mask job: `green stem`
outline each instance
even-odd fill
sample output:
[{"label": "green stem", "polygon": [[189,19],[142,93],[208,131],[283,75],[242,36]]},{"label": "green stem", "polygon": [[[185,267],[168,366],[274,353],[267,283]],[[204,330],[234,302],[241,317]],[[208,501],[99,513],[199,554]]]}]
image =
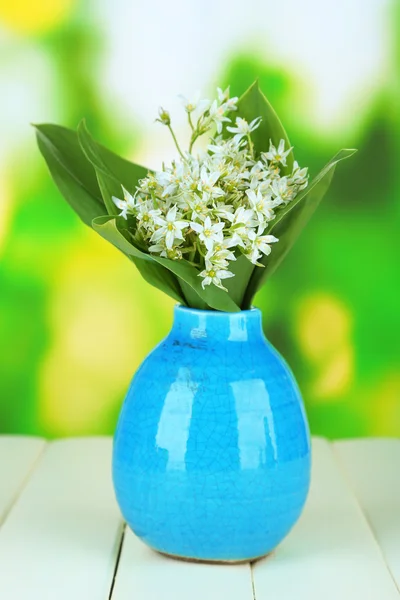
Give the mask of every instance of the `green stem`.
[{"label": "green stem", "polygon": [[253,159],[254,157],[254,145],[251,139],[251,136],[249,132],[247,135],[247,137],[249,146],[249,150],[252,157]]},{"label": "green stem", "polygon": [[189,153],[191,153],[192,149],[193,146],[195,142],[200,135],[197,131],[194,131],[191,138],[189,149]]},{"label": "green stem", "polygon": [[182,151],[181,150],[176,137],[172,129],[171,125],[168,125],[168,127],[172,136],[176,147],[179,153],[184,160],[185,160],[185,157]]},{"label": "green stem", "polygon": [[191,114],[192,113],[188,112],[188,121],[192,131],[194,132],[194,126],[192,121]]},{"label": "green stem", "polygon": [[189,261],[192,262],[193,262],[196,254],[196,242],[194,242],[193,249],[190,253],[189,256]]},{"label": "green stem", "polygon": [[152,202],[153,200],[153,205],[155,209],[158,209],[158,203],[154,192],[151,192]]}]

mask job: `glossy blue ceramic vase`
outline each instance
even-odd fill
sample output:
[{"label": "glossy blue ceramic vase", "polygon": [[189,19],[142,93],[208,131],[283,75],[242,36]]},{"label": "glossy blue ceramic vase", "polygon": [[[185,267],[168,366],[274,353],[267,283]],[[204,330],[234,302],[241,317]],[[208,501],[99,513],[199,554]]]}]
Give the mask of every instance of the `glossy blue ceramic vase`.
[{"label": "glossy blue ceramic vase", "polygon": [[301,396],[293,375],[280,355],[264,337],[260,311],[256,309],[234,313],[195,310],[177,306],[172,331],[144,361],[133,379],[122,409],[114,441],[113,478],[117,499],[124,517],[131,529],[147,544],[158,551],[183,558],[212,561],[238,561],[255,559],[271,552],[286,535],[297,520],[305,503],[310,481],[310,437]]}]

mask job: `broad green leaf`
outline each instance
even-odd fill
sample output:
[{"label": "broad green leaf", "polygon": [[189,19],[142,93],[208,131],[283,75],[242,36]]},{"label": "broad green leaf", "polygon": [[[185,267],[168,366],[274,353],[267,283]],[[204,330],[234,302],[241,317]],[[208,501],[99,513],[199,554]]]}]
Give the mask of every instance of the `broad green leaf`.
[{"label": "broad green leaf", "polygon": [[120,212],[116,206],[113,200],[112,201],[113,196],[120,199],[123,199],[123,192],[120,184],[112,177],[107,175],[95,167],[97,179],[104,203],[107,209],[108,214],[112,216],[118,216]]},{"label": "broad green leaf", "polygon": [[269,277],[276,269],[290,250],[326,193],[332,180],[336,166],[339,162],[352,156],[357,151],[344,149],[338,152],[313,180],[308,187],[299,194],[294,201],[278,212],[267,233],[276,236],[280,241],[273,246],[271,254],[263,258],[260,262],[265,265],[264,269],[259,267],[254,270],[245,295],[244,304],[249,307],[255,294]]},{"label": "broad green leaf", "polygon": [[164,292],[179,302],[185,304],[185,299],[180,288],[179,282],[169,270],[158,264],[147,254],[139,250],[128,241],[118,229],[116,219],[109,216],[102,216],[93,220],[93,229],[99,233],[102,237],[111,243],[127,256],[135,265],[145,280],[150,284]]},{"label": "broad green leaf", "polygon": [[180,279],[180,286],[186,300],[187,305],[192,308],[196,308],[202,310],[212,310],[201,297],[195,292],[191,286],[184,281],[185,280]]},{"label": "broad green leaf", "polygon": [[[240,98],[238,102],[238,111],[230,114],[233,121],[236,116],[245,118],[249,123],[256,118],[261,116],[262,120],[260,126],[252,132],[251,136],[254,146],[256,157],[262,152],[268,151],[270,139],[276,147],[283,138],[287,149],[291,146],[287,135],[276,113],[262,92],[259,87],[258,81],[255,81],[245,93]],[[291,173],[293,167],[293,151],[287,156],[287,167],[281,167],[281,174]]]},{"label": "broad green leaf", "polygon": [[[84,120],[78,125],[78,137],[83,151],[88,159],[96,169],[97,174],[101,173],[104,186],[106,187],[108,192],[118,197],[122,197],[121,184],[130,192],[134,193],[139,180],[147,176],[149,169],[131,162],[115,154],[96,142],[92,137],[87,129]],[[109,214],[115,214],[115,206],[109,205],[108,209],[114,211]]]},{"label": "broad green leaf", "polygon": [[46,162],[50,172],[60,192],[85,224],[91,226],[93,218],[104,214],[105,208],[93,166],[86,158],[79,144],[77,135],[74,131],[55,125],[44,124],[35,126],[38,146]]},{"label": "broad green leaf", "polygon": [[255,268],[259,268],[253,264],[242,254],[240,254],[235,261],[230,262],[229,269],[234,275],[232,278],[224,280],[224,285],[228,290],[229,295],[232,299],[241,309],[246,308],[242,306],[246,291],[246,290]]}]

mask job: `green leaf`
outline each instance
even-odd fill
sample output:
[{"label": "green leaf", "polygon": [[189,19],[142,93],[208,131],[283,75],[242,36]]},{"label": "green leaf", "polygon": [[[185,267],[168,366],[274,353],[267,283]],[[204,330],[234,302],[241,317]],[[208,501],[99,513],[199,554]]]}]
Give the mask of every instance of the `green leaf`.
[{"label": "green leaf", "polygon": [[332,180],[336,166],[339,162],[352,156],[357,151],[345,149],[337,153],[306,188],[296,197],[294,201],[278,212],[267,233],[275,235],[280,241],[273,246],[271,254],[263,257],[260,262],[265,265],[264,269],[256,267],[250,280],[245,296],[244,304],[250,305],[254,296],[267,279],[277,268],[290,250],[326,193]]},{"label": "green leaf", "polygon": [[228,294],[237,305],[242,309],[246,309],[247,307],[242,304],[245,296],[247,287],[252,276],[253,271],[257,267],[253,264],[242,254],[240,254],[235,261],[230,262],[229,269],[234,275],[234,277],[229,279],[224,280],[224,285],[228,290]]},{"label": "green leaf", "polygon": [[207,305],[205,301],[195,292],[191,286],[184,281],[185,280],[180,279],[180,284],[181,288],[186,300],[186,303],[189,307],[194,308],[201,310],[211,310],[211,307]]},{"label": "green leaf", "polygon": [[[245,93],[240,98],[238,102],[238,109],[237,113],[231,113],[232,119],[236,116],[246,119],[249,123],[256,118],[261,116],[262,118],[260,126],[252,132],[251,136],[254,146],[256,158],[262,152],[268,151],[270,139],[276,147],[283,138],[285,141],[285,147],[289,149],[290,145],[288,137],[276,113],[260,89],[258,81],[255,81]],[[282,167],[281,172],[283,175],[291,172],[293,168],[293,151],[287,156],[287,167]]]},{"label": "green leaf", "polygon": [[46,162],[53,179],[62,195],[86,225],[91,226],[92,220],[96,217],[104,214],[105,208],[93,166],[86,158],[79,144],[77,135],[74,131],[55,125],[47,124],[35,125],[38,146]]},{"label": "green leaf", "polygon": [[179,302],[185,304],[185,299],[180,288],[179,282],[169,270],[153,261],[152,257],[138,249],[125,238],[118,228],[116,219],[109,216],[102,216],[93,220],[93,229],[99,233],[102,237],[111,243],[127,256],[135,265],[145,280],[150,284],[164,292]]},{"label": "green leaf", "polygon": [[115,154],[98,143],[93,139],[88,130],[84,121],[81,121],[78,127],[78,136],[81,147],[87,158],[95,168],[102,190],[103,196],[107,209],[110,214],[116,214],[116,208],[111,199],[111,195],[122,198],[121,184],[130,192],[134,193],[138,184],[139,180],[146,177],[149,171],[148,169],[144,167],[131,162]]}]

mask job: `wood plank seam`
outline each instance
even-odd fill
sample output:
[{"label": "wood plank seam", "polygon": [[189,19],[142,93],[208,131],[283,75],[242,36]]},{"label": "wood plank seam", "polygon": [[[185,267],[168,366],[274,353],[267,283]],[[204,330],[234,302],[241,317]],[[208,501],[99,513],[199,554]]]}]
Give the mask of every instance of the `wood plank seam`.
[{"label": "wood plank seam", "polygon": [[257,600],[256,597],[256,591],[255,584],[254,573],[253,569],[254,561],[253,563],[249,563],[250,570],[251,584],[252,588],[253,600]]},{"label": "wood plank seam", "polygon": [[120,562],[125,536],[127,526],[124,521],[121,525],[120,540],[117,554],[116,558],[114,571],[109,593],[108,600],[112,600],[117,574]]},{"label": "wood plank seam", "polygon": [[349,474],[337,448],[335,443],[329,442],[337,465],[347,486],[355,499],[359,510],[365,520],[378,547],[384,563],[389,574],[400,595],[400,588],[387,562],[385,554],[377,538],[375,529],[366,511],[363,506],[355,488],[350,479]]},{"label": "wood plank seam", "polygon": [[41,461],[45,453],[49,446],[49,443],[44,439],[44,444],[42,448],[34,461],[31,466],[28,470],[18,489],[8,505],[3,512],[2,516],[0,516],[0,527],[5,523],[13,508],[23,493],[30,480],[38,465]]}]

